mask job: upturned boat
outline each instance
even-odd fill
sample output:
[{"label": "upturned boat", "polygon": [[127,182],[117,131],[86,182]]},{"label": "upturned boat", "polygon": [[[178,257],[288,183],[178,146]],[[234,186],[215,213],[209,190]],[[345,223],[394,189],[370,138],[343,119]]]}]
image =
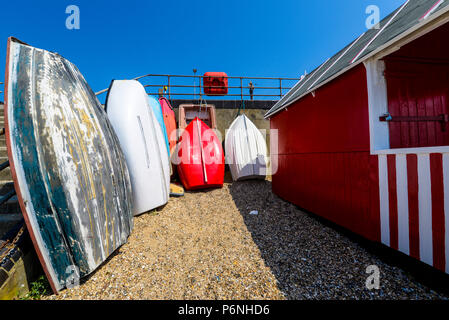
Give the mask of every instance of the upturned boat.
[{"label": "upturned boat", "polygon": [[177,135],[176,128],[177,130],[176,122],[175,113],[169,101],[164,97],[160,97],[159,102],[161,106],[164,122],[168,138],[170,152],[172,152],[176,145],[177,139]]},{"label": "upturned boat", "polygon": [[131,184],[125,159],[118,140],[99,101],[75,65],[57,54],[30,46],[14,38],[8,38],[5,85],[5,125],[8,156],[17,197],[31,238],[44,271],[55,294],[64,287],[75,285],[80,278],[88,275],[107,259],[116,249],[126,242],[133,227]]},{"label": "upturned boat", "polygon": [[107,114],[121,144],[130,174],[133,193],[133,214],[137,215],[166,204],[169,198],[170,180],[169,158],[167,153],[165,137],[160,125],[150,105],[144,88],[141,83],[135,80],[114,80],[109,89],[106,104]]},{"label": "upturned boat", "polygon": [[181,104],[179,107],[179,128],[184,130],[193,119],[198,118],[206,124],[209,128],[213,129],[217,129],[215,106],[210,104]]},{"label": "upturned boat", "polygon": [[178,173],[182,183],[187,190],[193,190],[217,187],[222,187],[224,179],[224,156],[221,143],[213,130],[198,118],[195,118],[184,130],[180,138],[177,151]]},{"label": "upturned boat", "polygon": [[162,131],[165,144],[167,153],[170,158],[170,152],[169,141],[167,132],[164,121],[164,117],[162,111],[161,104],[160,104],[158,99],[153,96],[149,95],[148,98],[149,105],[151,108],[153,112]]},{"label": "upturned boat", "polygon": [[226,163],[228,164],[234,181],[249,179],[265,179],[267,172],[267,149],[266,142],[262,134],[250,119],[245,115],[240,115],[234,120],[226,134],[225,141]]}]

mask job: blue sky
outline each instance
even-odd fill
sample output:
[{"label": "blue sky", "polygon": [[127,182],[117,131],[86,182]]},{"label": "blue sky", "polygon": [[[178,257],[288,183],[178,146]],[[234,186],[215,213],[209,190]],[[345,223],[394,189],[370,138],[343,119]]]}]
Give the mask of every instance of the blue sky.
[{"label": "blue sky", "polygon": [[[97,91],[107,87],[111,79],[132,78],[146,73],[165,74],[191,74],[194,67],[202,74],[207,71],[224,71],[230,76],[253,76],[298,77],[306,70],[310,71],[365,31],[366,7],[373,4],[379,7],[382,18],[402,4],[404,0],[321,0],[311,1],[289,0],[264,1],[228,0],[224,1],[202,0],[174,1],[170,0],[158,1],[149,0],[103,1],[96,0],[48,1],[21,0],[2,2],[2,20],[0,26],[0,81],[4,81],[4,71],[7,37],[14,36],[34,46],[57,52],[77,65],[93,89]],[[67,5],[78,5],[80,12],[80,30],[68,30],[65,26]]]}]

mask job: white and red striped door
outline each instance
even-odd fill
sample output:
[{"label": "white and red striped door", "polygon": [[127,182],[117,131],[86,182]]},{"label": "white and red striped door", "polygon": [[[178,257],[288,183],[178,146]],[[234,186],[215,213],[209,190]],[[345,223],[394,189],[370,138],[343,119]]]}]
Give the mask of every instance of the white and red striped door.
[{"label": "white and red striped door", "polygon": [[382,243],[433,266],[442,271],[449,273],[449,153],[417,153],[397,154],[382,154],[378,156],[379,167],[379,188],[381,239]]}]

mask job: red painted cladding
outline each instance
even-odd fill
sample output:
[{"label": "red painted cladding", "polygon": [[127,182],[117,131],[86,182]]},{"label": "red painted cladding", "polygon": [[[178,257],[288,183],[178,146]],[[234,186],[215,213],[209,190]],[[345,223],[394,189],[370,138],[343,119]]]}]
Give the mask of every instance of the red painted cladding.
[{"label": "red painted cladding", "polygon": [[[448,115],[449,93],[449,64],[432,64],[428,62],[422,61],[418,63],[402,60],[396,58],[392,60],[386,58],[386,71],[389,112],[392,117],[398,116],[405,117],[409,116],[414,117],[418,116],[422,117],[437,116],[444,114]],[[406,148],[436,146],[449,145],[449,125],[446,123],[444,129],[438,121],[425,121],[417,122],[401,121],[401,122],[389,122],[390,134],[390,144],[391,148]]]},{"label": "red painted cladding", "polygon": [[271,129],[278,129],[278,156],[273,154],[273,161],[277,161],[278,169],[273,176],[273,191],[283,198],[294,203],[303,208],[332,221],[346,228],[373,240],[380,240],[378,176],[371,172],[377,172],[377,156],[370,156],[368,109],[368,103],[366,83],[366,72],[364,66],[360,65],[315,92],[315,97],[310,95],[288,107],[288,111],[283,111],[271,118]]},{"label": "red painted cladding", "polygon": [[285,154],[300,153],[369,151],[369,132],[366,78],[366,72],[364,66],[360,65],[332,82],[317,90],[314,98],[311,94],[290,106],[285,110],[271,118],[271,129],[279,129],[279,136],[283,138],[279,140],[279,154]]},{"label": "red painted cladding", "polygon": [[444,271],[445,269],[445,224],[444,201],[444,188],[443,177],[442,154],[432,154],[430,157],[431,181],[432,203],[432,227],[433,249],[433,265],[437,268]]},{"label": "red painted cladding", "polygon": [[[449,41],[446,40],[449,33],[449,22],[432,32],[404,46],[399,50],[385,58],[389,111],[392,116],[436,116],[449,113],[449,61],[448,57],[449,47]],[[435,121],[407,122],[390,122],[390,148],[406,148],[436,146],[449,145],[449,123],[443,131],[441,124]]]},{"label": "red painted cladding", "polygon": [[407,174],[408,196],[409,218],[409,233],[410,255],[416,259],[420,259],[419,246],[419,198],[418,194],[419,190],[418,179],[417,156],[416,154],[408,154],[407,157]]},{"label": "red painted cladding", "polygon": [[397,189],[396,190],[397,185],[396,158],[395,155],[387,155],[388,171],[388,178],[389,212],[390,240],[390,245],[393,249],[398,250],[398,212]]}]

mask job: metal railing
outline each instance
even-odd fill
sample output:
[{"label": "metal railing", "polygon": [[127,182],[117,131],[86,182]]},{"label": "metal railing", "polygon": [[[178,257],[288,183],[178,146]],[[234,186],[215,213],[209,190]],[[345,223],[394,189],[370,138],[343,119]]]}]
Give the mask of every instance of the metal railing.
[{"label": "metal railing", "polygon": [[[170,100],[174,97],[179,98],[200,98],[205,96],[209,99],[229,99],[252,100],[255,98],[275,100],[282,97],[300,78],[264,77],[234,77],[228,76],[228,93],[225,95],[205,95],[203,81],[204,76],[198,75],[179,75],[157,74],[147,74],[132,79],[141,82],[149,95],[162,95],[167,96]],[[95,93],[97,96],[107,92],[108,88]],[[223,88],[220,86],[209,86],[208,84],[207,88]],[[3,89],[0,87],[0,94],[3,94]],[[0,82],[0,86],[3,86],[5,82]]]},{"label": "metal railing", "polygon": [[[236,77],[228,76],[228,93],[224,95],[205,95],[203,81],[204,76],[198,75],[180,75],[158,74],[146,74],[133,79],[141,82],[149,95],[163,95],[168,97],[168,99],[177,98],[200,98],[207,96],[207,99],[227,99],[254,100],[254,98],[263,99],[271,99],[273,100],[281,98],[300,78],[264,77]],[[108,89],[103,89],[95,94],[99,95],[108,91]],[[222,86],[213,86],[207,85],[207,88],[222,88]]]},{"label": "metal railing", "polygon": [[[180,98],[184,97],[193,98],[205,96],[209,99],[213,98],[228,99],[253,100],[254,98],[269,99],[275,100],[282,97],[300,78],[272,77],[234,77],[228,76],[228,93],[225,95],[206,95],[204,92],[203,80],[204,76],[198,75],[179,75],[157,74],[146,74],[132,79],[139,80],[143,85],[149,95],[162,95],[166,96],[170,99],[173,97]],[[94,93],[100,95],[107,92],[108,88]],[[223,88],[220,86],[209,86],[208,84],[207,88]],[[2,88],[0,87],[0,94],[4,94]],[[5,82],[0,82],[2,87]],[[193,80],[193,84],[188,82]]]}]

